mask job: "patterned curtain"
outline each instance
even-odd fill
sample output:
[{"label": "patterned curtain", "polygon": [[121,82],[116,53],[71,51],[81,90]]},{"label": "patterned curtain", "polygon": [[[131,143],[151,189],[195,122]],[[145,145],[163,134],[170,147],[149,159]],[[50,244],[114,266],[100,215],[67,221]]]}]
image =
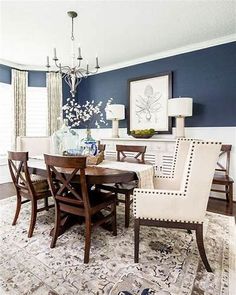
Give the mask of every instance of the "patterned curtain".
[{"label": "patterned curtain", "polygon": [[28,82],[28,72],[24,71],[21,71],[13,69],[12,72],[12,79],[14,98],[14,145],[16,148],[16,140],[17,136],[25,136],[26,134],[26,93]]},{"label": "patterned curtain", "polygon": [[47,73],[47,83],[48,103],[48,134],[49,136],[53,134],[53,132],[57,130],[58,128],[58,117],[62,117],[62,78],[60,73],[50,72],[51,73]]}]

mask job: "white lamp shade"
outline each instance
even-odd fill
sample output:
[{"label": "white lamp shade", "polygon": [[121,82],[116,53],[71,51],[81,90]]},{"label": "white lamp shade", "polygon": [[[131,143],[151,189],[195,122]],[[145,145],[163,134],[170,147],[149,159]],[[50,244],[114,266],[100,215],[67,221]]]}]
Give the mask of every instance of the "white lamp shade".
[{"label": "white lamp shade", "polygon": [[111,104],[106,107],[106,119],[109,120],[121,120],[125,119],[125,106],[120,104]]},{"label": "white lamp shade", "polygon": [[168,116],[175,117],[181,116],[184,117],[192,116],[192,108],[193,102],[192,98],[186,97],[182,97],[178,98],[173,98],[168,100]]}]

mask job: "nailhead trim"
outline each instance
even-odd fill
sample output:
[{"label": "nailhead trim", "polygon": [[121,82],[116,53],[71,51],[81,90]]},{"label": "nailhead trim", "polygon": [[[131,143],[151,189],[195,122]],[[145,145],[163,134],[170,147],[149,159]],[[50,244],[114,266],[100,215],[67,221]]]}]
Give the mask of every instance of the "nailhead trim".
[{"label": "nailhead trim", "polygon": [[166,179],[173,179],[175,175],[175,171],[176,167],[177,159],[179,148],[180,143],[181,141],[190,142],[194,141],[197,139],[189,138],[180,138],[176,140],[176,143],[174,156],[173,160],[172,167],[171,175],[169,176],[155,176],[155,178]]},{"label": "nailhead trim", "polygon": [[[197,141],[191,140],[192,141],[192,144],[190,154],[189,163],[187,169],[186,183],[184,189],[184,193],[180,193],[162,192],[156,193],[155,190],[149,191],[145,191],[145,189],[137,190],[134,191],[134,197],[136,196],[136,193],[146,193],[160,195],[167,195],[182,196],[186,196],[188,188],[189,182],[189,178],[191,173],[194,151],[197,145],[206,145],[210,144],[221,145],[223,144],[220,142],[212,142],[206,141],[208,142],[201,141]],[[134,198],[133,198],[134,215],[136,218],[136,199]],[[182,139],[178,139],[178,144],[180,140],[184,140]],[[162,220],[160,219],[153,219],[156,220]],[[185,221],[180,221],[183,222],[187,222]],[[177,220],[173,220],[171,221],[175,221]],[[190,140],[191,139],[187,139],[188,140]],[[146,218],[149,219],[151,218]]]},{"label": "nailhead trim", "polygon": [[172,219],[158,218],[160,219],[149,217],[142,217],[140,218],[139,216],[139,219],[144,220],[149,220],[160,221],[175,222],[179,222],[189,224],[193,223],[196,224],[202,224],[205,222],[201,221],[189,221],[177,219]]}]

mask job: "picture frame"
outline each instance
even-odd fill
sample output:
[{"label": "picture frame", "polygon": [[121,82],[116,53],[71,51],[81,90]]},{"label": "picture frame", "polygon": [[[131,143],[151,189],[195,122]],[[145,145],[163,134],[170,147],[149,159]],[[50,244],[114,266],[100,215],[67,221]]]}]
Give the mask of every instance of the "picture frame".
[{"label": "picture frame", "polygon": [[172,134],[172,118],[168,116],[168,101],[172,96],[172,72],[165,72],[167,73],[162,73],[151,75],[133,78],[128,80],[128,110],[127,119],[128,117],[127,133],[130,134],[132,130],[155,129],[155,133],[162,134]]}]

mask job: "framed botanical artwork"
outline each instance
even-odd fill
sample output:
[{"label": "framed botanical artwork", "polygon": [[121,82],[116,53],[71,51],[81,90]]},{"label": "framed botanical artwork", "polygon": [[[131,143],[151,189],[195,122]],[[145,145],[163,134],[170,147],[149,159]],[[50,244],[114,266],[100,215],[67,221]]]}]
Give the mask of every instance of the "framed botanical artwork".
[{"label": "framed botanical artwork", "polygon": [[128,80],[128,94],[129,98],[128,115],[127,113],[128,121],[128,134],[130,134],[131,130],[150,129],[154,129],[156,133],[171,133],[172,122],[170,117],[168,117],[168,101],[172,96],[172,72],[167,72],[169,73],[164,73],[155,75],[140,77]]}]

